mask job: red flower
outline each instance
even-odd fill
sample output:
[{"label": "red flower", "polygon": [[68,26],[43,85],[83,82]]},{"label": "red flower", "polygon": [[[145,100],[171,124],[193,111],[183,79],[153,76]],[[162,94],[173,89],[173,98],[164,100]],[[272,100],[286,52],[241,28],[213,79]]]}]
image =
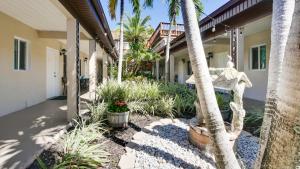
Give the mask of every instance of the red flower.
[{"label": "red flower", "polygon": [[127,105],[125,101],[116,101],[115,104],[116,105],[120,107],[125,106]]}]

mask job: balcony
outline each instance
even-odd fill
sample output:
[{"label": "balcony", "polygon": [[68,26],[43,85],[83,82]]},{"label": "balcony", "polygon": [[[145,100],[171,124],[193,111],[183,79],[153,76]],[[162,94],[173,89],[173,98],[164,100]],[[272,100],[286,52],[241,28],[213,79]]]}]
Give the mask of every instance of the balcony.
[{"label": "balcony", "polygon": [[[170,25],[170,23],[168,23],[160,22],[160,23],[151,36],[147,43],[148,47],[152,47],[156,44],[162,39],[168,36],[169,29]],[[177,25],[173,25],[172,28],[171,35],[172,39],[178,36],[184,32],[184,25],[182,24],[175,24]]]}]

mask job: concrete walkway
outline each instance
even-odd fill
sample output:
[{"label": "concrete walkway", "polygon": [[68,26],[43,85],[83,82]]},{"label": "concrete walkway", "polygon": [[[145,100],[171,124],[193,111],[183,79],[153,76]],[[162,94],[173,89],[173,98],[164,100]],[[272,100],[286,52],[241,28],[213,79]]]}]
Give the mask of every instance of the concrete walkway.
[{"label": "concrete walkway", "polygon": [[13,169],[24,168],[31,164],[37,155],[42,152],[44,148],[48,148],[52,143],[56,141],[58,137],[58,133],[62,133],[67,124],[66,115],[67,106],[66,108],[66,100],[49,100],[44,102],[14,113],[1,117],[0,118],[0,169]]}]

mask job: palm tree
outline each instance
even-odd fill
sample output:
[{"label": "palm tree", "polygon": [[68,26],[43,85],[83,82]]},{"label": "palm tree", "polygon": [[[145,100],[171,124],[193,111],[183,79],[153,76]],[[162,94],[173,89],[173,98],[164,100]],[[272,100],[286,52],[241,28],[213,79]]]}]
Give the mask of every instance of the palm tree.
[{"label": "palm tree", "polygon": [[300,1],[288,0],[274,0],[273,5],[271,51],[270,59],[267,100],[264,120],[261,137],[261,147],[255,168],[298,168],[295,166],[300,166],[299,156],[300,148],[300,102],[299,89],[300,77],[294,72],[300,72],[300,52],[299,48],[300,38]]},{"label": "palm tree", "polygon": [[[180,0],[168,0],[168,8],[169,6],[168,12],[170,24],[169,27],[167,40],[166,47],[165,64],[165,82],[168,82],[170,78],[170,71],[169,67],[170,63],[169,64],[170,52],[170,46],[172,30],[173,25],[177,24],[176,23],[176,16],[178,16],[180,11]],[[194,0],[195,7],[197,12],[198,18],[200,17],[200,14],[203,10],[203,6],[200,0]]]},{"label": "palm tree", "polygon": [[140,13],[137,13],[132,17],[127,16],[127,20],[124,25],[125,30],[124,32],[124,36],[127,42],[135,42],[135,43],[139,42],[144,43],[145,41],[149,36],[149,34],[148,29],[149,29],[148,25],[147,25],[151,18],[149,17],[151,16],[146,16],[145,18],[141,18],[141,17]]},{"label": "palm tree", "polygon": [[128,73],[131,75],[135,74],[140,70],[141,66],[142,63],[146,61],[150,61],[154,60],[160,56],[156,53],[152,52],[153,51],[147,48],[146,47],[146,41],[151,35],[153,31],[153,29],[146,24],[150,21],[150,16],[146,16],[145,18],[141,18],[141,17],[140,13],[136,13],[133,17],[127,17],[127,20],[124,25],[125,30],[124,31],[124,36],[127,42],[129,42],[130,49],[126,55],[126,62],[128,66],[129,64],[130,69]]},{"label": "palm tree", "polygon": [[[119,53],[118,70],[117,80],[120,84],[122,77],[122,70],[123,52],[123,43],[124,19],[124,0],[120,0],[120,30],[119,47]],[[118,2],[118,0],[109,0],[109,12],[112,19],[115,19],[116,17],[116,10]],[[129,0],[131,3],[133,7],[133,10],[135,13],[140,11],[140,5],[139,0]],[[145,0],[145,6],[149,6],[149,3]]]},{"label": "palm tree", "polygon": [[200,108],[204,110],[203,113],[207,123],[208,128],[211,134],[212,138],[216,161],[218,168],[233,169],[239,169],[240,167],[234,153],[232,148],[229,142],[229,138],[226,132],[222,117],[220,111],[218,107],[212,82],[210,76],[207,64],[203,47],[199,28],[195,9],[194,0],[181,0],[181,9],[183,17],[186,39],[191,63],[194,74],[196,84],[197,92],[199,100],[204,101],[205,109]]},{"label": "palm tree", "polygon": [[295,2],[292,0],[273,0],[272,26],[271,41],[271,45],[268,75],[268,83],[265,110],[263,123],[261,128],[260,149],[257,160],[256,161],[255,168],[260,168],[263,156],[268,140],[270,131],[270,127],[272,122],[272,117],[276,108],[276,107],[277,93],[276,93],[278,86],[279,82],[279,78],[282,71],[282,65],[284,57],[284,53],[292,20],[293,11]]}]

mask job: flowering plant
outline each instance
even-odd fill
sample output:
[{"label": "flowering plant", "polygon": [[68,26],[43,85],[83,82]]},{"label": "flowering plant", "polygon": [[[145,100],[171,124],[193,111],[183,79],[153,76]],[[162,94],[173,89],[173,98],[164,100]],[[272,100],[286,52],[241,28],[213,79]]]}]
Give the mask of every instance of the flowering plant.
[{"label": "flowering plant", "polygon": [[108,109],[109,112],[114,112],[118,113],[130,111],[129,110],[127,103],[124,101],[114,101],[116,102],[111,102],[113,103],[109,104]]}]

